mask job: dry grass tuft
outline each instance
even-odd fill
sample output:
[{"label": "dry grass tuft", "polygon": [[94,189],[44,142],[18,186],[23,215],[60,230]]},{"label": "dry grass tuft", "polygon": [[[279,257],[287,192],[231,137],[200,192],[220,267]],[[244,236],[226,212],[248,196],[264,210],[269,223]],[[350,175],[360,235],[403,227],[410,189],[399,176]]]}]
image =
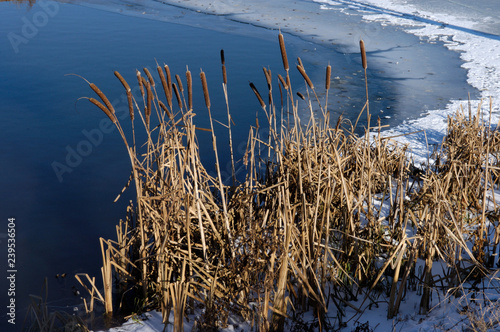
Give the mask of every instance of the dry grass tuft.
[{"label": "dry grass tuft", "polygon": [[[202,70],[200,77],[210,120],[217,175],[212,177],[201,163],[193,109],[191,72],[186,71],[188,104],[181,98],[182,86],[177,74],[177,84],[172,84],[168,66],[158,69],[167,103],[151,92],[152,78],[147,81],[138,74],[139,87],[147,89],[143,110],[134,102],[148,135],[141,149],[131,148],[119,122],[115,122],[124,141],[131,163],[136,193],[136,204],[130,207],[126,218],[117,228],[117,240],[102,241],[103,259],[104,296],[94,296],[106,304],[107,313],[125,306],[121,301],[131,294],[142,300],[144,310],[161,307],[165,323],[173,309],[175,319],[174,330],[181,330],[183,318],[187,311],[203,306],[205,313],[197,323],[200,330],[226,327],[229,312],[252,322],[254,329],[282,331],[289,322],[302,313],[312,311],[320,330],[343,326],[346,304],[360,314],[367,306],[376,305],[375,295],[384,279],[388,288],[388,318],[396,315],[404,295],[417,278],[423,287],[420,310],[425,313],[430,309],[430,293],[437,291],[437,277],[431,273],[435,258],[443,259],[450,267],[447,280],[440,280],[443,291],[455,289],[462,282],[465,269],[474,269],[474,277],[480,277],[486,270],[500,238],[497,206],[488,202],[497,183],[499,134],[475,118],[466,120],[461,114],[449,119],[449,130],[435,164],[420,175],[415,175],[405,147],[380,136],[380,126],[377,135],[356,136],[354,126],[341,118],[332,127],[326,107],[321,104],[301,62],[298,68],[306,83],[304,96],[311,116],[307,124],[302,124],[299,115],[304,112],[294,100],[283,36],[279,33],[279,41],[286,78],[278,74],[281,105],[290,115],[280,116],[272,97],[271,70],[263,68],[270,97],[267,105],[254,85],[250,84],[268,121],[266,136],[258,125],[250,128],[247,151],[240,167],[246,169],[246,177],[240,184],[235,181],[231,141],[232,187],[224,185],[221,177],[206,77]],[[308,89],[312,89],[322,116],[314,118]],[[157,114],[155,130],[149,128],[151,110],[162,107],[166,112]],[[172,87],[182,112],[175,112],[171,105]],[[332,67],[327,66],[325,88],[327,101]],[[423,275],[416,275],[415,267],[418,260],[425,260]],[[120,296],[110,297],[112,276]],[[362,65],[366,72],[366,54],[361,41]],[[90,100],[110,116],[110,108]],[[360,295],[364,298],[362,306],[352,304]],[[224,76],[223,87],[227,102],[227,82]],[[230,134],[231,118],[228,105],[228,126]],[[489,241],[494,230],[496,238],[494,244]],[[392,274],[392,282],[387,282],[386,274]],[[225,59],[221,51],[221,61],[224,69]],[[333,307],[337,315],[327,311]]]}]

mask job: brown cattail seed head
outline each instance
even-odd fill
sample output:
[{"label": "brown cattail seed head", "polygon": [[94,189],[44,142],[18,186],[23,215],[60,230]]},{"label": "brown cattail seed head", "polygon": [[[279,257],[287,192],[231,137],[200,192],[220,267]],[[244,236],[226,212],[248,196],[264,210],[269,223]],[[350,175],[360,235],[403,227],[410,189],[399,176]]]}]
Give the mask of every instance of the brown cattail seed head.
[{"label": "brown cattail seed head", "polygon": [[220,52],[221,58],[221,64],[224,65],[225,65],[225,60],[224,51],[222,48]]},{"label": "brown cattail seed head", "polygon": [[227,75],[226,66],[224,65],[222,65],[222,68],[223,82],[226,86],[227,84]]},{"label": "brown cattail seed head", "polygon": [[130,117],[133,122],[134,119],[134,115],[132,97],[131,90],[129,85],[126,81],[118,71],[115,71],[114,73],[115,75],[120,81],[126,90],[128,104]]},{"label": "brown cattail seed head", "polygon": [[167,102],[171,110],[172,106],[172,96],[169,87],[162,69],[160,66],[157,66],[157,70],[160,77],[160,78],[165,95]]},{"label": "brown cattail seed head", "polygon": [[142,77],[140,71],[136,70],[136,74],[137,76],[138,82],[140,89],[142,97],[146,96],[145,95],[145,93],[142,81]]},{"label": "brown cattail seed head", "polygon": [[115,112],[114,108],[107,98],[102,92],[95,84],[91,83],[89,85],[94,92],[99,96],[106,106],[111,113],[114,114]]},{"label": "brown cattail seed head", "polygon": [[166,74],[167,84],[169,88],[169,92],[172,97],[172,91],[171,86],[172,83],[170,70],[168,65],[164,65],[164,67]]},{"label": "brown cattail seed head", "polygon": [[278,77],[283,87],[287,90],[288,88],[288,86],[283,78],[279,73],[278,76]]},{"label": "brown cattail seed head", "polygon": [[90,103],[91,102],[102,110],[108,117],[112,122],[116,124],[117,120],[115,116],[101,103],[95,99],[93,98],[89,98]]},{"label": "brown cattail seed head", "polygon": [[307,83],[311,89],[314,89],[314,86],[312,82],[306,73],[304,68],[302,66],[298,65],[297,64],[297,68]]},{"label": "brown cattail seed head", "polygon": [[183,92],[184,91],[182,82],[180,77],[177,73],[175,76],[179,90],[181,91],[179,92]]},{"label": "brown cattail seed head", "polygon": [[255,94],[258,99],[260,104],[262,108],[265,108],[265,104],[260,94],[253,83],[251,81],[249,84],[251,88]]},{"label": "brown cattail seed head", "polygon": [[180,109],[182,110],[182,103],[178,87],[177,86],[174,82],[173,84],[173,89],[175,93],[178,104]]},{"label": "brown cattail seed head", "polygon": [[272,86],[272,78],[270,68],[269,70],[264,67],[263,66],[264,75],[265,73],[266,80],[268,87],[269,90],[271,90]]},{"label": "brown cattail seed head", "polygon": [[206,106],[208,108],[210,108],[211,104],[210,103],[209,93],[206,78],[205,73],[202,71],[201,70],[200,76],[202,84],[204,95]]},{"label": "brown cattail seed head", "polygon": [[280,32],[279,34],[279,42],[282,58],[284,68],[287,72],[289,70],[289,66],[286,52],[283,35]]},{"label": "brown cattail seed head", "polygon": [[326,90],[329,90],[331,81],[331,67],[329,64],[326,69],[326,77],[325,86]]},{"label": "brown cattail seed head", "polygon": [[299,66],[303,67],[304,68],[302,61],[300,57],[297,57],[297,59]]},{"label": "brown cattail seed head", "polygon": [[147,68],[143,68],[143,69],[147,76],[150,84],[153,87],[155,87],[155,83],[150,72]]},{"label": "brown cattail seed head", "polygon": [[365,47],[364,42],[363,40],[360,40],[360,48],[362,60],[362,65],[365,70],[367,69],[367,63]]},{"label": "brown cattail seed head", "polygon": [[147,104],[145,109],[146,123],[149,128],[151,110],[151,105],[153,97],[153,96],[150,83],[143,78],[142,77],[142,82],[145,87],[146,87],[147,93]]}]

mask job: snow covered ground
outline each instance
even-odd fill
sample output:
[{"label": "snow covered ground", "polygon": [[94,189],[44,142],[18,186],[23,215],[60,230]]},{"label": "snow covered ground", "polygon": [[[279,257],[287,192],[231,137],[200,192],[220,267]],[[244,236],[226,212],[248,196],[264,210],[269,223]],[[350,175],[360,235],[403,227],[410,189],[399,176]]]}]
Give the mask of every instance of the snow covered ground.
[{"label": "snow covered ground", "polygon": [[[463,0],[367,0],[360,1],[340,0],[265,0],[254,0],[250,1],[234,0],[207,1],[201,0],[165,0],[161,1],[145,0],[140,1],[118,0],[103,2],[95,0],[80,0],[95,7],[105,7],[109,10],[122,11],[138,15],[162,15],[163,19],[171,21],[196,22],[202,26],[211,25],[214,19],[219,20],[216,29],[239,29],[233,22],[240,22],[270,28],[279,28],[283,31],[299,35],[303,38],[318,42],[333,42],[341,45],[345,53],[358,52],[358,40],[364,38],[369,53],[393,44],[392,37],[379,28],[380,25],[401,27],[405,32],[418,36],[426,43],[443,42],[449,50],[459,52],[471,86],[479,90],[486,121],[488,122],[491,96],[491,122],[496,125],[500,118],[499,98],[500,94],[500,3],[496,0],[479,0],[474,2]],[[369,322],[369,327],[375,331],[391,331],[462,330],[465,318],[463,310],[470,302],[471,298],[434,299],[435,309],[426,317],[417,314],[419,297],[410,291],[396,318],[390,320],[386,319],[386,305],[366,310],[360,316],[346,308],[347,318],[355,316],[348,324],[346,331],[354,330],[363,323]],[[426,136],[421,133],[397,137],[401,141],[410,145],[416,159],[422,161],[428,157],[427,144],[438,144],[444,135],[447,116],[462,108],[467,109],[467,102],[451,99],[445,109],[429,110],[417,119],[413,119],[387,131],[386,135],[396,135],[425,130]],[[163,329],[160,313],[149,313],[145,320],[132,319],[122,326],[109,331],[158,331]],[[234,323],[223,331],[251,331],[247,323]],[[328,14],[331,10],[345,14],[343,22],[330,22]],[[406,70],[405,63],[387,69],[396,75]],[[164,4],[175,5],[167,12],[160,10]],[[474,112],[481,100],[471,100],[472,108]],[[186,331],[192,327],[192,322],[186,322]],[[345,28],[337,29],[335,24],[340,24]],[[492,295],[492,300],[496,301],[499,295]],[[493,301],[491,306],[498,305]]]},{"label": "snow covered ground", "polygon": [[[439,1],[377,0],[357,1],[313,0],[321,4],[322,10],[335,10],[346,11],[346,7],[362,12],[364,20],[403,27],[407,33],[414,34],[431,43],[436,40],[442,41],[450,50],[459,52],[464,62],[462,66],[467,69],[468,83],[480,91],[485,111],[489,110],[489,98],[492,97],[492,123],[496,124],[499,119],[500,71],[500,3],[492,0],[478,1],[474,4],[469,1]],[[425,129],[429,143],[439,143],[445,131],[445,124],[447,116],[457,111],[461,106],[466,108],[467,104],[457,100],[451,100],[445,110],[432,110],[428,115],[421,118],[404,124],[390,130],[391,134],[407,133]],[[426,142],[411,135],[399,138],[399,140],[410,144],[417,157],[425,158]],[[472,103],[473,110],[477,108],[479,101],[475,99]]]}]

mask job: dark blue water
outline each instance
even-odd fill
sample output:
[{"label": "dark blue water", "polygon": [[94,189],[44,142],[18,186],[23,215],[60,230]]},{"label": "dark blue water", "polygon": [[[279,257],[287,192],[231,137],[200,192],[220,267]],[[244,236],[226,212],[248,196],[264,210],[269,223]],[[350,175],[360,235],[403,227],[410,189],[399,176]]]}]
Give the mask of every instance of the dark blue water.
[{"label": "dark blue water", "polygon": [[[283,73],[276,31],[267,30],[267,38],[253,38],[251,33],[259,28],[248,26],[248,36],[234,35],[180,25],[126,16],[69,4],[46,2],[44,6],[36,3],[31,10],[1,1],[0,9],[0,182],[0,306],[5,309],[11,297],[6,296],[9,285],[6,278],[8,218],[15,218],[16,250],[15,282],[16,326],[9,325],[3,309],[0,313],[0,330],[19,330],[29,302],[29,294],[40,295],[45,277],[49,282],[49,301],[51,308],[60,309],[82,304],[81,299],[73,294],[73,286],[78,286],[74,273],[88,273],[100,282],[100,255],[99,237],[115,239],[115,226],[125,215],[126,206],[133,197],[133,191],[128,192],[116,203],[112,202],[126,183],[130,173],[129,161],[118,131],[102,128],[105,115],[80,96],[95,97],[86,82],[73,74],[77,74],[98,85],[119,108],[127,107],[121,99],[124,89],[112,73],[119,70],[131,85],[135,85],[135,69],[149,68],[155,73],[156,63],[169,65],[172,73],[184,77],[187,65],[194,77],[196,124],[200,127],[209,127],[198,75],[201,67],[207,74],[214,117],[222,122],[227,121],[223,96],[219,51],[225,49],[229,86],[229,101],[232,115],[236,124],[233,135],[238,158],[244,150],[249,127],[255,120],[255,112],[261,108],[248,86],[249,81],[254,82],[264,95],[266,86],[262,66],[270,67],[274,74]],[[355,119],[364,102],[364,83],[356,54],[345,54],[335,49],[309,43],[287,34],[286,38],[291,64],[297,56],[303,57],[307,71],[315,82],[323,82],[325,65],[329,62],[334,66],[330,108],[335,117],[342,113],[348,118]],[[381,71],[372,73],[371,90],[374,108],[388,110],[397,118],[397,108],[390,105],[398,98],[390,87],[390,80]],[[200,132],[201,154],[209,170],[213,164],[210,135]],[[216,131],[223,158],[223,169],[230,169],[227,157],[227,132],[222,126],[217,126]],[[303,87],[303,82],[294,70],[295,91]],[[56,279],[54,275],[68,273],[65,279]]]}]

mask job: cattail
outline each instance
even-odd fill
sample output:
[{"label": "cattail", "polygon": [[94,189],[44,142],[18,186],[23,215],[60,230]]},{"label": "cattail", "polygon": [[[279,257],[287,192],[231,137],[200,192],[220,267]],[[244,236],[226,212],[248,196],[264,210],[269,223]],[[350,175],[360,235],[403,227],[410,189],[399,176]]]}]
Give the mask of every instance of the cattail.
[{"label": "cattail", "polygon": [[162,108],[169,118],[172,118],[172,114],[171,113],[167,108],[165,104],[160,100],[158,102],[160,107]]},{"label": "cattail", "polygon": [[289,70],[289,66],[286,52],[283,35],[280,32],[279,34],[279,43],[282,57],[284,69],[287,71]]},{"label": "cattail", "polygon": [[182,82],[180,77],[177,73],[175,76],[177,83],[179,91],[182,92],[184,91]]},{"label": "cattail", "polygon": [[283,78],[279,73],[278,76],[278,77],[281,83],[286,90],[288,89],[288,85],[286,84],[284,79]]},{"label": "cattail", "polygon": [[188,93],[188,106],[191,111],[193,109],[192,94],[192,78],[191,73],[187,68],[186,74]]},{"label": "cattail", "polygon": [[220,53],[221,57],[222,71],[223,78],[223,82],[226,86],[227,84],[227,74],[226,70],[225,61],[224,50],[222,49]]},{"label": "cattail", "polygon": [[114,73],[115,75],[120,81],[126,90],[128,104],[129,106],[129,111],[130,117],[133,122],[134,118],[134,114],[132,98],[131,89],[129,85],[126,81],[118,71],[115,71]]},{"label": "cattail", "polygon": [[178,104],[180,109],[182,110],[182,103],[178,87],[177,86],[174,82],[173,85],[172,83],[173,89],[175,93]]},{"label": "cattail", "polygon": [[162,69],[160,66],[157,66],[157,70],[159,74],[160,78],[167,102],[171,110],[172,106],[172,96],[169,87]]},{"label": "cattail", "polygon": [[132,96],[130,87],[126,81],[118,71],[115,71],[114,73],[115,75],[120,81],[126,90],[127,98],[129,107],[129,111],[130,117],[133,122],[134,118],[134,112],[133,107]]},{"label": "cattail", "polygon": [[140,71],[136,70],[136,74],[137,76],[138,82],[140,89],[142,97],[146,96],[145,95],[145,93],[142,81],[142,77]]},{"label": "cattail", "polygon": [[269,91],[272,87],[272,79],[271,72],[270,68],[269,70],[264,67],[263,68],[263,69],[266,79]]},{"label": "cattail", "polygon": [[206,106],[206,107],[210,109],[211,104],[210,103],[209,93],[206,78],[205,73],[202,71],[201,70],[200,76],[202,84],[204,95]]},{"label": "cattail", "polygon": [[328,90],[330,89],[331,77],[331,67],[329,64],[326,69],[326,74],[325,89]]},{"label": "cattail", "polygon": [[251,88],[255,94],[258,99],[260,104],[262,108],[265,108],[265,104],[260,94],[255,86],[251,81],[249,84]]},{"label": "cattail", "polygon": [[147,127],[149,127],[151,111],[151,104],[153,97],[153,96],[150,83],[145,80],[147,79],[142,78],[142,82],[145,87],[146,87],[147,93],[147,104],[145,110],[146,121]]},{"label": "cattail", "polygon": [[128,93],[128,91],[131,91],[130,87],[126,81],[118,71],[115,71],[114,74],[120,81]]},{"label": "cattail", "polygon": [[150,84],[153,87],[155,87],[155,83],[150,72],[147,68],[143,68],[143,69],[147,76]]},{"label": "cattail", "polygon": [[304,68],[302,61],[300,57],[297,57],[298,62],[300,66]]},{"label": "cattail", "polygon": [[305,98],[303,94],[299,92],[295,93],[303,100],[305,100]]},{"label": "cattail", "polygon": [[311,89],[314,89],[314,86],[312,82],[306,73],[304,68],[302,66],[298,65],[297,64],[297,68],[307,83]]},{"label": "cattail", "polygon": [[360,40],[360,46],[362,61],[362,65],[365,70],[367,69],[367,62],[365,48],[364,41],[362,40]]},{"label": "cattail", "polygon": [[164,65],[164,68],[166,73],[167,85],[169,89],[169,93],[171,97],[172,96],[171,83],[172,85],[171,74],[168,65]]},{"label": "cattail", "polygon": [[89,98],[90,103],[91,102],[102,110],[108,117],[112,122],[116,124],[117,120],[116,118],[110,110],[108,109],[101,103],[95,99],[93,98]]},{"label": "cattail", "polygon": [[223,82],[226,86],[227,84],[227,75],[226,66],[224,65],[222,65],[222,68]]},{"label": "cattail", "polygon": [[225,60],[224,51],[222,48],[220,52],[221,60],[221,64],[224,65],[225,65]]},{"label": "cattail", "polygon": [[116,113],[115,112],[114,108],[107,98],[102,92],[94,83],[91,83],[89,84],[91,88],[101,99],[112,114]]}]

